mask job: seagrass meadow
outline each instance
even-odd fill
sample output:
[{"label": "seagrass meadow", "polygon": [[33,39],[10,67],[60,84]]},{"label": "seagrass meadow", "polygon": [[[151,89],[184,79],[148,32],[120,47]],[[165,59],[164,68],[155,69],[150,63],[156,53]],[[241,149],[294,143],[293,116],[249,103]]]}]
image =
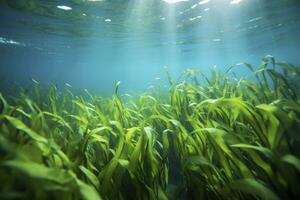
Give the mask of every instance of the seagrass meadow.
[{"label": "seagrass meadow", "polygon": [[[299,132],[300,128],[300,69],[292,64],[279,63],[271,56],[264,57],[259,68],[246,63],[235,66],[222,73],[212,68],[210,77],[197,70],[186,70],[179,80],[175,80],[166,72],[170,85],[169,90],[151,89],[138,95],[126,96],[119,94],[118,90],[122,85],[116,83],[112,98],[91,94],[87,91],[82,95],[75,95],[70,87],[59,89],[52,84],[45,91],[36,80],[30,89],[20,89],[12,93],[3,92],[0,97],[0,199],[79,199],[92,200],[139,199],[143,200],[190,199],[255,199],[270,200],[299,198],[300,144]],[[235,68],[247,68],[252,78],[246,79],[236,79],[234,75]]]}]

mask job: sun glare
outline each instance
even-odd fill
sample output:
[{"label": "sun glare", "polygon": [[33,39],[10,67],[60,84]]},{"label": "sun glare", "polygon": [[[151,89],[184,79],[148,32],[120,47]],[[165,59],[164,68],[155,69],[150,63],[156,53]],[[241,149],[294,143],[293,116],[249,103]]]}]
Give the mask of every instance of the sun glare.
[{"label": "sun glare", "polygon": [[188,1],[190,0],[162,0],[167,3],[172,4],[180,2]]}]

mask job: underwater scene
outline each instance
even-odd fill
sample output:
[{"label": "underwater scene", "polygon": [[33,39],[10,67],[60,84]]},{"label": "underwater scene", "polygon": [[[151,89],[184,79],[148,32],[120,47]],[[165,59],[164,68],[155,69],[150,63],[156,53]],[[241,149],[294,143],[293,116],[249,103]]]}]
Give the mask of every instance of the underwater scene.
[{"label": "underwater scene", "polygon": [[0,200],[179,200],[295,200],[300,198],[300,1],[296,0],[0,0]]}]

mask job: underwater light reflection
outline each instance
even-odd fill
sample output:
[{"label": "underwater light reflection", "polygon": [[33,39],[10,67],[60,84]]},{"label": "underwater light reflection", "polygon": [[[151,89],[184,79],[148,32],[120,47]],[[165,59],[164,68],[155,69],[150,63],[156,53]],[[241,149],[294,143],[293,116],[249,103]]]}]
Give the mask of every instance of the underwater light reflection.
[{"label": "underwater light reflection", "polygon": [[229,3],[232,4],[238,4],[243,1],[241,0],[233,0]]},{"label": "underwater light reflection", "polygon": [[208,66],[217,65],[221,67],[220,63],[230,63],[239,62],[235,55],[241,55],[243,59],[247,59],[246,55],[250,56],[248,38],[245,34],[236,32],[239,24],[245,24],[245,17],[248,9],[252,10],[253,2],[245,1],[245,3],[235,6],[231,5],[232,0],[216,0],[212,1],[208,0],[202,0],[204,1],[194,2],[186,9],[180,11],[182,22],[182,31],[194,32],[184,39],[186,44],[181,47],[185,60],[186,64],[188,59],[192,65],[197,59],[197,63],[200,63],[200,66]]},{"label": "underwater light reflection", "polygon": [[[96,88],[101,87],[110,92],[112,80],[122,80],[122,88],[126,86],[136,89],[137,85],[146,89],[153,77],[162,76],[163,72],[163,66],[168,66],[171,74],[175,77],[187,67],[196,69],[201,68],[205,73],[213,64],[221,68],[238,62],[246,61],[256,64],[262,55],[270,54],[276,57],[283,58],[291,62],[300,60],[298,54],[299,36],[299,9],[300,5],[298,0],[237,0],[191,0],[187,1],[151,0],[90,0],[81,1],[77,4],[70,1],[28,1],[29,3],[18,3],[26,1],[15,1],[3,0],[8,2],[1,4],[0,9],[0,49],[5,65],[16,67],[1,69],[4,74],[9,72],[19,78],[19,74],[27,77],[42,77],[43,81],[54,80],[68,81],[71,85],[88,88]],[[23,58],[24,62],[17,62],[13,55]],[[61,75],[60,68],[64,69],[65,75]],[[44,78],[46,69],[49,73]],[[140,84],[130,84],[136,81]],[[38,68],[42,64],[45,68]]]},{"label": "underwater light reflection", "polygon": [[58,9],[67,10],[65,11],[72,10],[72,8],[68,6],[62,5],[57,5],[59,6],[56,6]]},{"label": "underwater light reflection", "polygon": [[172,4],[180,2],[188,1],[190,0],[162,0],[167,3]]}]

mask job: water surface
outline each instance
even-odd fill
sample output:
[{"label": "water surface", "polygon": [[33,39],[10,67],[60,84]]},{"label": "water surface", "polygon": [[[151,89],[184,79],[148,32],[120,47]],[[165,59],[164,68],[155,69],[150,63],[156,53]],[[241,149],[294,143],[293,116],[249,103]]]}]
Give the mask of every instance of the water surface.
[{"label": "water surface", "polygon": [[296,64],[300,63],[299,53],[300,45],[300,2],[296,0],[220,0],[184,1],[176,3],[170,3],[160,0],[78,0],[62,1],[50,0],[46,1],[32,0],[0,0],[0,51],[1,55],[0,78],[3,84],[17,83],[21,84],[28,83],[33,78],[44,84],[51,82],[61,85],[68,83],[79,89],[87,89],[105,92],[112,90],[113,82],[118,80],[122,81],[122,88],[135,91],[144,89],[153,84],[164,84],[165,76],[163,67],[167,66],[172,75],[176,77],[186,69],[191,68],[200,69],[207,73],[211,66],[216,65],[218,70],[224,70],[232,65],[243,61],[258,65],[262,57],[269,54],[274,56],[279,60]]}]

